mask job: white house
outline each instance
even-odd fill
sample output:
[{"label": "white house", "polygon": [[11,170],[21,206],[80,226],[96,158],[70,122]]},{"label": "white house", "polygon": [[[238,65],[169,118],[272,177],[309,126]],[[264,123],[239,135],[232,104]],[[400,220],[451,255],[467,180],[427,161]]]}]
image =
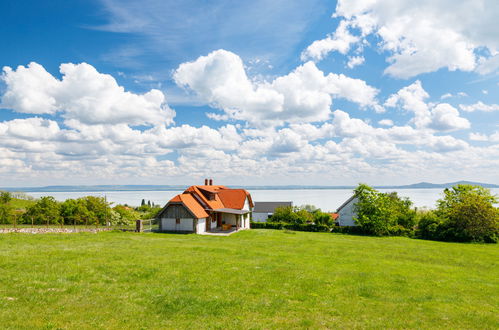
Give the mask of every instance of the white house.
[{"label": "white house", "polygon": [[290,207],[292,206],[292,202],[255,202],[255,206],[252,213],[252,221],[259,222],[266,222],[269,217],[273,215],[274,212],[277,207]]},{"label": "white house", "polygon": [[225,229],[226,230],[233,229],[237,230],[250,228],[250,218],[253,205],[250,193],[243,189],[232,189],[219,185],[213,185],[211,180],[205,180],[205,185],[193,186],[186,189],[183,193],[173,197],[157,215],[159,222],[159,231],[165,231],[186,232],[201,233],[209,231]]},{"label": "white house", "polygon": [[351,197],[340,206],[337,210],[338,218],[337,217],[337,222],[339,226],[356,226],[354,219],[356,217],[355,206],[356,202],[357,204],[358,199],[356,195],[354,195]]}]

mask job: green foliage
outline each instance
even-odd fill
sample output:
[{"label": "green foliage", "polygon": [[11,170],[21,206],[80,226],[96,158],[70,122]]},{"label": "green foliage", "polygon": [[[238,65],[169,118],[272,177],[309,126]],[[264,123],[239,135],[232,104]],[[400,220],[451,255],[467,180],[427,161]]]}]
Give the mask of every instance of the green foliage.
[{"label": "green foliage", "polygon": [[60,204],[51,196],[46,196],[39,199],[36,203],[29,207],[22,217],[24,223],[45,224],[60,224],[63,219],[60,215]]},{"label": "green foliage", "polygon": [[110,218],[110,208],[107,202],[104,197],[88,196],[84,197],[86,204],[86,206],[89,212],[89,217],[90,221],[89,222],[97,224],[106,225],[106,221]]},{"label": "green foliage", "polygon": [[275,209],[274,213],[268,220],[268,222],[282,223],[299,224],[318,224],[328,226],[332,226],[334,222],[329,214],[321,212],[321,210],[312,205],[305,205],[305,206],[294,208],[290,206],[284,207],[279,207]]},{"label": "green foliage", "polygon": [[437,209],[435,213],[439,220],[436,231],[439,233],[433,236],[429,235],[433,239],[438,239],[451,241],[470,242],[497,242],[499,234],[499,209],[492,205],[498,201],[496,196],[491,195],[490,190],[479,186],[465,185],[458,185],[444,191],[444,198],[437,201]]},{"label": "green foliage", "polygon": [[112,209],[119,214],[121,219],[126,221],[129,222],[139,219],[139,212],[136,211],[132,208],[122,205],[117,205]]},{"label": "green foliage", "polygon": [[93,216],[87,207],[87,203],[86,198],[79,198],[77,199],[68,199],[61,203],[60,213],[64,220],[64,223],[69,225],[74,224],[79,225],[88,223],[88,219],[95,219],[94,214]]},{"label": "green foliage", "polygon": [[279,207],[275,209],[273,215],[266,221],[271,222],[275,222],[280,223],[278,222],[287,223],[297,223],[301,222],[291,206],[287,206],[285,207]]},{"label": "green foliage", "polygon": [[13,223],[12,222],[14,214],[13,212],[13,208],[10,202],[11,202],[12,198],[10,193],[8,192],[4,191],[0,192],[0,223],[5,224]]},{"label": "green foliage", "polygon": [[424,211],[417,215],[419,219],[416,232],[416,237],[425,239],[436,240],[441,240],[442,220],[437,215],[434,211]]},{"label": "green foliage", "polygon": [[1,191],[0,194],[0,204],[5,204],[9,203],[12,199],[12,196],[10,192],[5,191]]},{"label": "green foliage", "polygon": [[334,225],[334,220],[330,214],[321,212],[320,209],[313,213],[314,223],[317,224],[325,225],[329,227],[335,226]]},{"label": "green foliage", "polygon": [[412,202],[406,198],[400,198],[396,192],[388,193],[382,193],[365,184],[361,184],[353,191],[359,200],[355,206],[356,216],[355,220],[356,224],[360,226],[365,233],[378,236],[395,235],[409,235],[413,231],[416,224],[416,215],[415,211],[411,209]]},{"label": "green foliage", "polygon": [[162,207],[154,205],[153,207],[149,208],[149,210],[145,212],[140,214],[140,218],[143,219],[152,219],[156,218],[156,217],[160,211],[161,211]]},{"label": "green foliage", "polygon": [[322,224],[304,223],[298,223],[276,222],[251,222],[250,227],[254,229],[285,229],[297,231],[316,232],[330,232],[330,227],[326,225]]}]

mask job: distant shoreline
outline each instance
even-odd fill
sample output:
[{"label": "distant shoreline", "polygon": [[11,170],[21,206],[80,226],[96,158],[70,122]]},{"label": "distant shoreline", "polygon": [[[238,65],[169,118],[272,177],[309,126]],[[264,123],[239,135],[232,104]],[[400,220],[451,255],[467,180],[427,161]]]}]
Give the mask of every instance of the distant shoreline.
[{"label": "distant shoreline", "polygon": [[[74,186],[65,186],[24,187],[2,187],[1,190],[16,192],[88,192],[111,191],[182,191],[189,185],[102,185]],[[379,189],[442,189],[451,187],[458,184],[467,184],[478,185],[487,188],[499,188],[499,185],[493,184],[465,181],[459,181],[457,182],[438,184],[423,182],[415,184],[395,186],[394,185],[378,186],[373,187]],[[340,190],[349,189],[353,189],[357,186],[335,186],[293,185],[271,186],[244,186],[237,186],[247,190],[331,190],[336,189]],[[228,185],[228,187],[236,187],[234,186]]]}]

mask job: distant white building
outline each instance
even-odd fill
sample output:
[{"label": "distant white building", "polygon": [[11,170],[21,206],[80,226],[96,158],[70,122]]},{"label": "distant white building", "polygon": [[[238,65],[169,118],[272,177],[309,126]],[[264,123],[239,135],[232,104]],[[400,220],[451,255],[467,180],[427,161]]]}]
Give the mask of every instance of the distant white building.
[{"label": "distant white building", "polygon": [[268,218],[272,216],[276,208],[281,207],[292,207],[292,202],[255,202],[254,204],[254,208],[252,214],[252,221],[257,222],[266,222]]},{"label": "distant white building", "polygon": [[357,215],[355,211],[355,205],[358,201],[358,199],[356,195],[354,195],[351,197],[346,201],[337,209],[337,213],[339,214],[337,221],[338,225],[341,226],[357,226],[357,225],[354,220],[354,219]]}]

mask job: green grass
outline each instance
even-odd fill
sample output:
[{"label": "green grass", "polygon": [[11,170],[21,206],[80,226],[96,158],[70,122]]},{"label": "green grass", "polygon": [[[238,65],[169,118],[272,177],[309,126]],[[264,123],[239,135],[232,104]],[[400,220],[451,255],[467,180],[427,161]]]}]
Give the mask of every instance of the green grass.
[{"label": "green grass", "polygon": [[458,244],[399,238],[378,238],[322,233],[310,233],[251,229],[228,237],[213,237],[193,235],[120,233],[31,235],[25,234],[0,234],[0,319],[2,328],[71,328],[75,329],[114,328],[401,328],[497,328],[499,324],[499,290],[499,245]]}]

